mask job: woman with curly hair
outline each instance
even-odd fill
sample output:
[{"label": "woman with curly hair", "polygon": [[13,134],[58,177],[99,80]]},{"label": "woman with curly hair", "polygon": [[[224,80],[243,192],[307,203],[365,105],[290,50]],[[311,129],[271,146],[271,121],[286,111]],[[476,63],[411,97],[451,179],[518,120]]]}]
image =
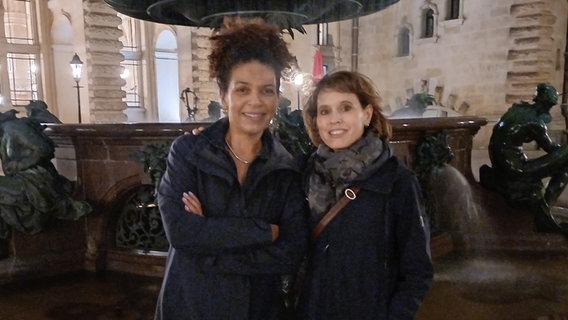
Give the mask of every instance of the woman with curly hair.
[{"label": "woman with curly hair", "polygon": [[[411,172],[393,156],[388,140],[392,129],[380,109],[380,98],[370,79],[358,72],[338,71],[324,76],[318,83],[303,111],[304,119],[309,135],[317,149],[307,163],[306,192],[311,211],[310,222],[312,243],[299,301],[299,319],[306,320],[382,319],[387,320],[409,320],[413,318],[420,303],[430,286],[433,275],[429,246],[429,229],[418,182]],[[339,201],[346,201],[334,218],[329,218],[328,212]]]},{"label": "woman with curly hair", "polygon": [[301,188],[301,173],[293,158],[280,143],[274,140],[267,127],[275,114],[278,103],[281,72],[293,59],[277,27],[258,20],[228,20],[220,30],[211,37],[212,51],[209,57],[211,76],[215,78],[219,88],[222,108],[227,116],[215,122],[198,135],[182,135],[173,142],[167,160],[167,169],[158,188],[158,201],[167,237],[170,243],[165,273],[156,311],[155,319],[282,319],[284,303],[281,287],[281,276],[295,273],[304,255],[307,238],[307,204]]}]

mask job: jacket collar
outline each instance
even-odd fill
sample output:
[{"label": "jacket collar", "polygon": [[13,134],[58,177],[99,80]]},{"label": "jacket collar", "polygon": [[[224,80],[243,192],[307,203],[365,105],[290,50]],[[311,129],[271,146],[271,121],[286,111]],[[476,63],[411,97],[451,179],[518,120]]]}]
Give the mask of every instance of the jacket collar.
[{"label": "jacket collar", "polygon": [[[229,126],[228,118],[222,118],[208,126],[200,135],[204,138],[199,140],[201,144],[196,147],[200,150],[199,155],[201,158],[200,163],[209,163],[216,166],[227,167],[227,163],[223,158],[218,156],[220,152],[225,152],[225,136]],[[285,169],[299,171],[299,169],[290,153],[284,148],[280,142],[274,140],[270,132],[267,128],[263,133],[261,138],[262,142],[262,147],[258,157],[265,169],[260,171],[266,173],[274,170]]]},{"label": "jacket collar", "polygon": [[383,164],[379,167],[375,173],[371,175],[368,179],[361,181],[355,181],[354,184],[362,187],[363,188],[377,193],[386,194],[390,193],[398,177],[399,173],[399,169],[401,165],[399,161],[396,157],[392,156]]}]

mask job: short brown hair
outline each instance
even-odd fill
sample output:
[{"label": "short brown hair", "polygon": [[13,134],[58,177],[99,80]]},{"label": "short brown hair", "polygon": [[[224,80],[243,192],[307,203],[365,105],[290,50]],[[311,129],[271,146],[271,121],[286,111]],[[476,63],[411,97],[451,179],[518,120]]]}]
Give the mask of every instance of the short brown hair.
[{"label": "short brown hair", "polygon": [[232,70],[235,66],[252,61],[257,61],[268,66],[272,67],[276,74],[277,87],[279,87],[282,70],[289,67],[294,58],[290,53],[286,43],[283,39],[279,28],[275,25],[269,24],[258,18],[251,19],[247,20],[239,18],[229,18],[225,20],[223,27],[210,37],[212,45],[212,51],[208,57],[209,61],[210,76],[216,79],[220,90],[223,92],[227,92]]},{"label": "short brown hair", "polygon": [[316,121],[317,115],[317,103],[318,95],[324,90],[331,90],[344,93],[354,93],[357,97],[362,107],[369,105],[373,107],[373,112],[370,124],[365,133],[369,131],[384,139],[389,139],[392,135],[392,129],[387,119],[382,113],[382,109],[380,106],[381,99],[371,80],[366,76],[360,73],[352,71],[337,71],[326,75],[318,82],[315,89],[310,96],[306,105],[303,110],[303,116],[305,125],[311,140],[316,146],[322,143],[318,130]]}]

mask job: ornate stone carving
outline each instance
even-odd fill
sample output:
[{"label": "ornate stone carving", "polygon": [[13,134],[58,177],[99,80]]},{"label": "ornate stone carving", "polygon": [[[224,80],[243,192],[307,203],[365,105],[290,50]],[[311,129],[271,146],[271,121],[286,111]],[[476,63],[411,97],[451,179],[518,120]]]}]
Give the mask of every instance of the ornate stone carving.
[{"label": "ornate stone carving", "polygon": [[123,112],[126,107],[126,103],[122,101],[126,94],[121,88],[126,82],[120,78],[121,68],[120,63],[125,58],[118,52],[122,47],[122,43],[118,40],[122,33],[118,27],[122,21],[112,9],[101,0],[99,1],[83,1],[85,21],[85,37],[87,53],[86,61],[89,83],[90,121],[95,123],[112,122],[122,122],[127,120],[127,116]]}]

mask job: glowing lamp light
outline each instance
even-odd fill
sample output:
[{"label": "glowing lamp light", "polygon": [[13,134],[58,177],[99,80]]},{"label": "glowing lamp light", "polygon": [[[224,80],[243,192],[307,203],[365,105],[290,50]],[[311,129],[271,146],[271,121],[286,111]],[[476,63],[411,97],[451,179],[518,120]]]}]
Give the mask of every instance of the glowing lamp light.
[{"label": "glowing lamp light", "polygon": [[303,84],[304,78],[303,74],[301,73],[299,73],[295,75],[294,80],[294,84],[298,87],[299,87]]},{"label": "glowing lamp light", "polygon": [[79,82],[80,78],[81,78],[83,63],[77,54],[75,53],[70,63],[71,68],[73,77],[75,81],[75,82]]},{"label": "glowing lamp light", "polygon": [[78,123],[82,123],[81,116],[81,109],[80,92],[80,88],[81,88],[79,84],[81,76],[82,71],[83,63],[77,54],[75,53],[70,63],[71,68],[73,77],[75,81],[76,85],[74,86],[77,90],[77,98],[78,106],[77,104],[78,112]]}]

